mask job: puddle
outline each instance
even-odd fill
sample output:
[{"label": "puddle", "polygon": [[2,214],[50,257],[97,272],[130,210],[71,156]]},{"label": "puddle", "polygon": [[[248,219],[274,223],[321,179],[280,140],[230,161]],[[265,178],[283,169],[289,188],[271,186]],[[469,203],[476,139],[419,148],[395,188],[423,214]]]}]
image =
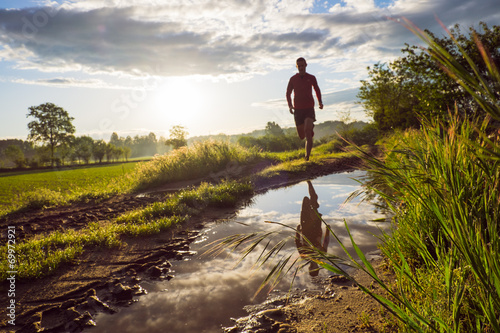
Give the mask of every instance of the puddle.
[{"label": "puddle", "polygon": [[[312,222],[302,222],[303,232],[311,234],[311,239],[317,239],[318,244],[327,248],[329,253],[341,255],[342,251],[333,238],[325,241],[325,227],[314,221],[314,217],[307,207],[315,206],[322,217],[345,243],[349,243],[343,220],[347,221],[355,240],[365,253],[376,250],[380,229],[389,228],[389,223],[368,222],[384,216],[375,212],[372,205],[356,201],[343,205],[345,198],[360,186],[351,178],[365,175],[362,171],[334,174],[315,179],[310,182],[302,182],[291,187],[274,190],[255,197],[251,205],[241,210],[233,220],[208,224],[202,232],[202,236],[190,246],[197,254],[184,261],[172,262],[174,279],[167,281],[143,281],[140,285],[148,291],[148,295],[142,296],[130,307],[120,309],[119,313],[111,315],[101,314],[96,317],[97,326],[87,332],[131,332],[210,333],[221,332],[221,327],[233,326],[230,318],[245,316],[244,306],[259,303],[265,300],[266,295],[253,296],[269,270],[251,270],[260,252],[256,251],[238,265],[239,254],[229,253],[217,257],[202,255],[207,249],[206,245],[212,242],[237,233],[248,233],[258,231],[282,231],[287,229],[280,225],[267,223],[266,221],[278,222],[292,227],[286,233],[292,237],[300,221],[313,220]],[[314,279],[305,269],[297,278],[294,286],[300,288],[315,288]],[[291,237],[283,251],[297,252],[296,242]],[[286,291],[289,285],[286,281],[278,287]],[[329,273],[321,269],[320,277]]]}]

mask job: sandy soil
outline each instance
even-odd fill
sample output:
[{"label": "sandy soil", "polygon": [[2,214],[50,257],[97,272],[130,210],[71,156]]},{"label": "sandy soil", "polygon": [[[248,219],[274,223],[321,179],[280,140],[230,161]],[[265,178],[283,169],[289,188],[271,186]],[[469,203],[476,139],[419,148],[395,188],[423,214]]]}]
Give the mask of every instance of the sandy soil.
[{"label": "sandy soil", "polygon": [[[10,324],[7,295],[12,286],[5,280],[0,287],[0,332],[80,332],[83,328],[94,325],[93,318],[97,312],[114,312],[114,308],[130,304],[135,296],[145,293],[138,284],[142,278],[167,279],[174,278],[170,273],[171,262],[190,255],[189,246],[205,223],[234,216],[238,207],[231,209],[210,209],[179,226],[153,236],[125,239],[120,247],[111,249],[101,248],[86,249],[82,256],[57,270],[55,274],[37,280],[15,281],[15,327]],[[284,306],[277,307],[268,304],[263,310],[250,312],[249,318],[242,318],[238,325],[226,331],[237,332],[251,320],[262,320],[270,324],[261,328],[253,327],[255,332],[390,332],[390,326],[384,323],[380,305],[367,296],[350,282],[341,280],[325,281],[325,290],[322,294],[310,295],[300,293]],[[85,203],[36,211],[13,214],[0,220],[1,231],[15,225],[17,241],[43,233],[71,228],[78,229],[85,227],[88,223],[96,221],[104,223],[123,213],[163,199],[164,194],[206,181],[215,181],[219,178],[238,178],[250,176],[269,165],[269,161],[255,165],[229,169],[207,179],[200,179],[165,185],[145,195],[122,195],[97,203]],[[303,180],[359,167],[359,160],[353,158],[328,160],[321,165],[310,165],[305,171],[293,173],[284,172],[265,180],[252,177],[256,192],[264,192],[270,189],[294,184]],[[2,232],[1,241],[6,244],[6,232]]]}]

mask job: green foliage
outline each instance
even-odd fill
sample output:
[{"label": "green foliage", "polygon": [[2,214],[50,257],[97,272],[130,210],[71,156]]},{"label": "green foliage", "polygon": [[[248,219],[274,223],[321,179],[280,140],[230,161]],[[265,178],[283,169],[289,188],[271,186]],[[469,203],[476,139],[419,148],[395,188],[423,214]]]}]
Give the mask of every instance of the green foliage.
[{"label": "green foliage", "polygon": [[[388,64],[375,64],[369,72],[369,80],[363,81],[358,97],[370,116],[372,116],[379,130],[384,132],[396,129],[416,128],[419,126],[418,117],[424,117],[428,119],[434,118],[445,120],[448,114],[448,110],[453,110],[456,104],[460,113],[470,118],[477,117],[484,117],[486,113],[481,105],[475,100],[467,89],[463,89],[458,81],[440,64],[436,63],[433,55],[418,47],[406,45],[403,51],[406,55]],[[462,51],[466,53],[471,61],[476,64],[477,72],[484,78],[486,85],[493,86],[494,79],[487,74],[488,68],[483,59],[481,48],[477,46],[476,40],[480,41],[483,48],[490,50],[490,56],[493,63],[500,61],[500,26],[494,26],[490,28],[484,23],[480,23],[481,33],[470,27],[468,35],[463,34],[458,25],[451,31],[448,37],[438,38],[428,31],[424,31],[432,40],[436,47],[445,51],[454,62],[470,74],[474,73],[469,66],[468,58],[462,56]],[[499,97],[497,88],[495,96]]]},{"label": "green foliage", "polygon": [[[62,232],[58,231],[36,238],[16,243],[17,277],[21,279],[39,278],[51,274],[63,264],[72,262],[84,251],[85,247],[94,247],[98,246],[107,247],[113,247],[121,244],[120,235],[136,236],[157,233],[183,221],[183,219],[175,216],[164,218],[137,224],[127,224],[111,222],[105,224],[91,223],[84,229],[77,231],[72,229]],[[5,260],[0,263],[0,278],[5,279],[7,276],[7,271],[11,270],[7,265],[7,261]],[[0,254],[4,257],[8,251],[7,246],[0,246]]]},{"label": "green foliage", "polygon": [[91,137],[87,136],[76,137],[73,143],[74,151],[74,155],[79,162],[83,161],[84,163],[88,164],[92,155],[93,145],[94,147],[94,141]]},{"label": "green foliage", "polygon": [[330,144],[333,148],[335,152],[342,151],[346,146],[351,145],[361,146],[366,145],[374,145],[378,141],[379,137],[379,131],[377,125],[374,123],[372,123],[367,125],[362,128],[359,128],[348,126],[339,133],[338,134],[339,137],[335,138]]},{"label": "green foliage", "polygon": [[265,128],[265,131],[267,135],[274,136],[283,136],[284,134],[284,132],[282,128],[277,123],[273,122],[268,122]]},{"label": "green foliage", "polygon": [[497,326],[500,306],[500,269],[499,263],[500,243],[495,235],[499,232],[500,211],[499,207],[500,195],[496,187],[500,182],[499,161],[484,155],[483,148],[488,146],[488,141],[476,134],[475,129],[481,128],[466,121],[461,123],[457,117],[451,119],[446,126],[436,122],[426,123],[420,131],[410,131],[392,138],[392,142],[388,140],[389,149],[383,161],[366,156],[367,162],[379,181],[391,190],[382,192],[375,182],[370,184],[370,189],[379,192],[385,199],[388,206],[396,216],[397,223],[391,236],[386,236],[383,252],[391,261],[397,276],[397,288],[401,304],[401,311],[419,322],[418,326],[423,330],[427,327],[449,331],[485,332]]},{"label": "green foliage", "polygon": [[[447,122],[427,121],[419,132],[407,132],[388,141],[390,147],[383,161],[364,155],[373,172],[378,175],[379,183],[391,190],[381,192],[377,183],[371,183],[371,190],[378,192],[385,198],[387,205],[394,213],[397,225],[391,237],[387,236],[383,251],[390,260],[397,275],[397,296],[400,300],[399,312],[417,321],[412,328],[421,331],[429,330],[451,332],[500,332],[500,243],[497,236],[500,231],[500,194],[497,187],[500,182],[500,147],[498,136],[488,136],[489,120],[482,115],[477,115],[478,120],[472,121],[458,117],[468,112],[459,112],[453,117],[448,117]],[[406,21],[407,27],[428,44],[428,52],[444,69],[490,117],[500,120],[500,109],[496,87],[500,82],[500,76],[492,58],[488,54],[479,38],[475,38],[477,49],[481,51],[482,65],[477,64],[466,52],[459,42],[455,44],[462,56],[458,57],[445,49],[430,35]],[[486,76],[480,68],[486,68]],[[402,322],[402,330],[408,327]]]},{"label": "green foliage", "polygon": [[372,117],[379,130],[383,132],[390,131],[396,128],[400,128],[417,127],[419,123],[417,119],[417,107],[419,103],[419,96],[416,92],[417,87],[422,84],[414,73],[407,69],[399,67],[397,62],[389,65],[381,64],[375,64],[372,69],[369,68],[370,81],[361,81],[362,85],[357,96],[366,110],[368,115]]},{"label": "green foliage", "polygon": [[[124,193],[156,186],[172,181],[198,178],[212,175],[216,178],[233,173],[237,173],[243,165],[257,161],[261,158],[255,151],[245,149],[237,145],[220,142],[207,142],[196,144],[189,148],[185,147],[163,156],[159,156],[148,162],[119,164],[101,167],[90,167],[65,170],[61,171],[27,172],[16,174],[6,174],[0,177],[0,212],[3,214],[20,209],[40,208],[66,204],[77,201],[83,201],[106,198],[117,193]],[[224,174],[215,175],[220,172]]]},{"label": "green foliage", "polygon": [[20,147],[16,145],[10,145],[5,149],[3,153],[5,154],[8,159],[16,165],[16,167],[20,168],[25,166],[26,162],[25,158],[24,153]]},{"label": "green foliage", "polygon": [[250,196],[253,192],[251,184],[247,182],[241,183],[233,181],[224,181],[215,185],[207,183],[203,183],[196,188],[183,190],[171,196],[166,200],[162,202],[156,202],[146,207],[124,214],[115,221],[118,223],[142,223],[164,217],[175,216],[185,216],[198,214],[208,207],[222,208],[227,207],[234,207],[242,198]]},{"label": "green foliage", "polygon": [[263,136],[258,137],[246,136],[242,136],[237,140],[238,144],[246,148],[255,148],[261,151],[272,152],[278,152],[294,150],[298,149],[303,148],[304,142],[299,138],[295,132],[279,135],[269,133]]},{"label": "green foliage", "polygon": [[[461,115],[470,119],[477,118],[483,118],[486,114],[481,105],[475,99],[469,89],[462,89],[463,87],[453,72],[447,69],[446,60],[444,63],[436,62],[436,56],[443,51],[447,54],[446,58],[453,61],[455,68],[460,68],[460,71],[465,71],[469,75],[476,73],[481,76],[487,86],[494,87],[496,79],[489,75],[488,63],[484,61],[483,50],[488,50],[491,63],[497,63],[500,59],[500,26],[488,27],[486,23],[480,21],[478,29],[470,26],[468,35],[463,34],[459,25],[455,25],[450,31],[447,30],[448,36],[438,38],[428,30],[422,32],[427,36],[425,42],[433,41],[432,51],[428,52],[414,46],[410,47],[407,45],[403,52],[407,53],[406,57],[402,59],[403,65],[412,69],[420,76],[425,78],[426,92],[420,94],[423,99],[424,105],[427,105],[429,110],[437,110],[445,119],[449,110],[454,110],[456,104]],[[495,96],[496,100],[500,96],[497,89]],[[474,64],[475,70],[469,65]],[[425,116],[429,118],[428,112]]]},{"label": "green foliage", "polygon": [[103,139],[99,141],[95,142],[94,143],[92,146],[92,154],[95,160],[100,162],[101,163],[106,153],[107,146]]}]

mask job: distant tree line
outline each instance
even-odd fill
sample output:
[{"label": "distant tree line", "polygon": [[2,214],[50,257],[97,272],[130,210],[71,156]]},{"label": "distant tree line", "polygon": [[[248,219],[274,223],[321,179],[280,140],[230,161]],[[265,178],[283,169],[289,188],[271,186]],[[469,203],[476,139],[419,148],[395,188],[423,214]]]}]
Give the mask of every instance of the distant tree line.
[{"label": "distant tree line", "polygon": [[[362,82],[358,96],[368,115],[372,117],[378,129],[383,132],[391,131],[397,128],[404,129],[420,126],[419,118],[439,119],[446,120],[450,111],[457,109],[465,118],[484,118],[486,114],[466,91],[437,64],[426,51],[419,47],[407,45],[402,51],[404,55],[390,63],[379,63],[368,69],[369,79]],[[489,86],[494,86],[493,79],[488,73],[475,39],[479,39],[495,63],[500,66],[500,26],[488,27],[486,23],[480,22],[479,30],[469,27],[469,33],[465,34],[461,32],[460,26],[456,25],[451,31],[460,46],[479,67],[480,74],[486,79]],[[448,51],[460,64],[465,69],[470,68],[465,58],[461,56],[460,50],[450,37],[437,38],[431,32],[426,31],[440,46]],[[500,90],[496,89],[497,97],[500,97]]]},{"label": "distant tree line", "polygon": [[126,161],[130,158],[154,156],[156,154],[163,154],[171,149],[166,144],[168,140],[163,137],[157,138],[154,133],[149,133],[149,135],[137,136],[118,137],[117,133],[112,133],[109,143],[102,140],[96,140],[89,136],[83,136],[73,137],[63,144],[56,147],[54,152],[54,156],[52,156],[50,147],[45,145],[35,145],[33,142],[16,139],[0,140],[0,167],[9,167],[14,166],[19,168],[28,167],[37,167],[49,165],[63,165],[97,163],[122,161]]},{"label": "distant tree line", "polygon": [[177,148],[187,144],[186,138],[187,132],[182,126],[174,126],[170,131],[170,138],[158,137],[152,132],[147,135],[120,137],[115,131],[111,136],[109,142],[102,140],[95,140],[89,136],[74,136],[75,129],[72,123],[74,118],[70,117],[67,111],[62,108],[51,103],[47,103],[37,106],[31,106],[27,116],[35,119],[28,123],[29,134],[27,141],[19,140],[0,140],[0,167],[7,167],[14,166],[19,168],[30,167],[34,168],[49,165],[53,166],[79,164],[110,162],[122,160],[126,161],[130,158],[152,156],[165,153],[173,148]]},{"label": "distant tree line", "polygon": [[268,122],[265,128],[265,134],[257,137],[251,136],[240,136],[237,141],[241,146],[249,148],[250,147],[255,147],[264,151],[275,152],[293,150],[300,149],[304,144],[293,131],[287,131],[287,134],[276,122]]},{"label": "distant tree line", "polygon": [[[347,141],[357,145],[374,144],[378,138],[378,132],[374,125],[359,121],[352,121],[348,111],[341,121],[329,121],[319,124],[314,127],[315,137],[317,144],[331,142],[335,151],[339,151],[348,144]],[[268,122],[263,132],[258,130],[259,135],[240,135],[237,139],[237,143],[248,148],[253,147],[263,151],[274,152],[290,151],[304,148],[304,141],[299,139],[295,128],[282,129],[276,122]]]}]

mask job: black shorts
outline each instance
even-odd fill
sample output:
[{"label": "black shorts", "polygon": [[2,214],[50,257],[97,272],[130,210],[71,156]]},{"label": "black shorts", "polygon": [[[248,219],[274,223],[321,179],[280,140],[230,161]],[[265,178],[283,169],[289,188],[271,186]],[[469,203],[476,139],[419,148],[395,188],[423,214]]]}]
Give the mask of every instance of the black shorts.
[{"label": "black shorts", "polygon": [[307,109],[296,109],[294,112],[294,117],[296,126],[298,126],[304,124],[306,118],[310,118],[314,121],[316,121],[314,108],[311,108]]}]

